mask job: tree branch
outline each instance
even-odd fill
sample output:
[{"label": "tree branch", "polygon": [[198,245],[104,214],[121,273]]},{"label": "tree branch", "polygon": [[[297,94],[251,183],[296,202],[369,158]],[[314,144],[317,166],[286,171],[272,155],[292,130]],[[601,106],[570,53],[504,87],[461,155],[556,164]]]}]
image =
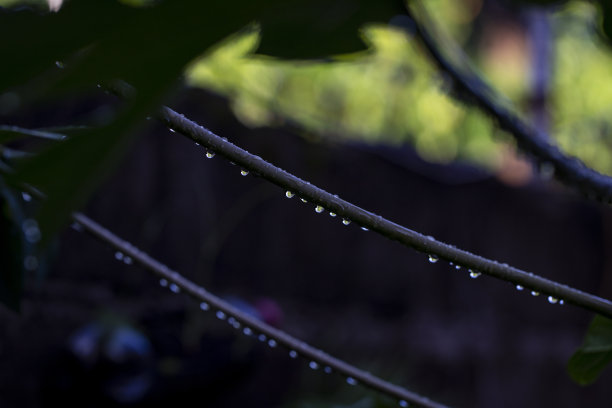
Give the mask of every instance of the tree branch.
[{"label": "tree branch", "polygon": [[[421,20],[426,22],[429,27],[434,26],[418,1],[409,0],[407,10],[408,15],[412,21],[411,30],[405,27],[406,31],[416,36],[430,55],[434,63],[452,80],[458,94],[472,102],[482,110],[496,120],[501,128],[509,133],[516,141],[519,148],[524,152],[533,156],[540,165],[552,166],[554,170],[554,177],[566,185],[582,192],[588,197],[607,203],[612,203],[612,178],[602,174],[588,167],[577,158],[565,155],[557,146],[548,142],[546,135],[540,132],[525,122],[511,110],[496,102],[494,93],[473,71],[463,72],[450,61],[437,46],[436,42]],[[462,52],[461,57],[466,58]],[[416,13],[420,18],[416,18]]]},{"label": "tree branch", "polygon": [[505,264],[490,260],[436,240],[381,217],[327,192],[267,162],[260,157],[251,154],[169,108],[163,106],[158,113],[158,118],[171,129],[187,137],[253,173],[343,218],[357,223],[403,245],[425,253],[433,257],[442,259],[468,269],[474,270],[550,296],[612,318],[612,302]]},{"label": "tree branch", "polygon": [[422,407],[433,408],[443,408],[444,406],[399,386],[393,384],[362,370],[309,345],[304,342],[245,313],[164,265],[128,242],[123,240],[88,217],[80,213],[73,213],[73,219],[89,233],[108,244],[148,270],[174,284],[187,294],[201,302],[205,302],[208,308],[223,312],[227,318],[233,318],[242,325],[244,334],[263,334],[271,346],[278,344],[311,361],[311,367],[324,367],[327,373],[329,367],[334,371],[346,377],[349,384],[358,383],[393,398],[397,399],[401,406],[408,406],[407,403]]}]

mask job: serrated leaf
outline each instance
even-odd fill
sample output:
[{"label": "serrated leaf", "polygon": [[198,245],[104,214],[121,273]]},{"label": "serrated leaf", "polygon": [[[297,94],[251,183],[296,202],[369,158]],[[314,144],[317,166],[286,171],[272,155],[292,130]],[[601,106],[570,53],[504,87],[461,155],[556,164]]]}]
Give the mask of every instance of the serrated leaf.
[{"label": "serrated leaf", "polygon": [[612,320],[596,314],[588,329],[583,343],[570,359],[567,366],[568,373],[573,380],[579,384],[586,385],[595,381],[612,360]]}]

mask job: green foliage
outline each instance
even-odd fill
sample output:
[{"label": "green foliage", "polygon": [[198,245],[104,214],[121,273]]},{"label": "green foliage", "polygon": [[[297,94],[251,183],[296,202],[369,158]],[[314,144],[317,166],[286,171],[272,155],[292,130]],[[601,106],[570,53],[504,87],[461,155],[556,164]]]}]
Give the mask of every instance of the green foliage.
[{"label": "green foliage", "polygon": [[567,369],[569,374],[573,380],[582,385],[593,383],[612,360],[612,320],[598,315],[596,315],[589,327],[582,345],[575,353],[568,362]]},{"label": "green foliage", "polygon": [[[23,9],[0,13],[0,36],[5,39],[0,46],[0,51],[8,60],[0,69],[0,100],[16,100],[22,104],[53,99],[62,95],[94,91],[96,84],[122,80],[131,84],[136,90],[133,97],[105,127],[82,130],[63,143],[53,146],[19,168],[11,180],[15,182],[27,182],[40,188],[48,197],[40,209],[38,219],[45,238],[62,226],[71,211],[81,206],[130,145],[138,127],[146,115],[155,110],[190,61],[223,38],[257,20],[265,33],[261,51],[281,57],[308,58],[364,50],[364,44],[359,41],[358,28],[369,20],[385,21],[399,11],[401,3],[393,1],[383,2],[364,1],[348,6],[342,1],[330,2],[297,0],[287,1],[273,0],[230,2],[203,2],[199,0],[183,0],[159,2],[150,7],[134,8],[109,0],[93,0],[88,2],[69,2],[58,13],[46,14]],[[10,113],[13,106],[0,106],[0,111]]]}]

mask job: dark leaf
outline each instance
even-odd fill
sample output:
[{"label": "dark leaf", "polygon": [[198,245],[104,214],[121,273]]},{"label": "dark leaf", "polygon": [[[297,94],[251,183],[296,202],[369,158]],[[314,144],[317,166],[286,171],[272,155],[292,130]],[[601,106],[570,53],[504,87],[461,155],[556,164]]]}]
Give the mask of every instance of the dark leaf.
[{"label": "dark leaf", "polygon": [[579,384],[586,385],[595,381],[612,360],[612,320],[598,315],[596,315],[589,327],[582,345],[569,360],[567,367],[568,372],[572,379]]}]

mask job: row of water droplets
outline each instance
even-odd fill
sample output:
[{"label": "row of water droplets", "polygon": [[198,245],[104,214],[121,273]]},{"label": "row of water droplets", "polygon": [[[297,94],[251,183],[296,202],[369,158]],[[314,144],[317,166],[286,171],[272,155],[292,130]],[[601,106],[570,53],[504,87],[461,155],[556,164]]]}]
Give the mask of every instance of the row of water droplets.
[{"label": "row of water droplets", "polygon": [[[244,335],[255,339],[271,348],[277,348],[279,344],[277,340],[263,333],[257,333],[251,328],[242,324],[238,319],[222,310],[217,308],[214,314],[217,319],[224,321],[235,329],[240,331]],[[328,365],[322,365],[317,361],[312,359],[308,359],[308,367],[312,370],[317,370],[321,369],[325,374],[330,374],[334,371],[332,367]],[[164,288],[168,288],[171,292],[178,294],[182,291],[177,284],[163,277],[159,282],[160,286]],[[199,306],[202,311],[207,312],[214,310],[209,303],[202,301]],[[347,376],[344,381],[351,386],[355,386],[359,384],[357,380],[351,376]],[[300,357],[300,353],[293,349],[289,349],[288,356],[292,359],[296,359]],[[401,407],[408,407],[409,403],[404,400],[400,400],[397,404]]]},{"label": "row of water droplets", "polygon": [[[550,304],[556,304],[563,305],[564,303],[563,299],[556,298],[550,294],[547,299]],[[469,277],[475,279],[481,276],[481,272],[475,271],[471,269],[468,269]],[[428,259],[430,263],[437,263],[439,259],[436,255],[428,254]],[[457,270],[461,270],[461,266],[453,263],[454,262],[449,262],[449,265],[453,267]],[[516,284],[515,289],[522,292],[525,288],[521,285]],[[539,291],[531,290],[531,295],[535,297],[540,295]]]},{"label": "row of water droplets", "polygon": [[[315,208],[315,213],[320,214],[326,211],[325,207],[321,205],[316,205]],[[285,191],[285,196],[290,199],[294,197],[295,193],[289,190]],[[342,224],[346,226],[350,225],[351,224],[351,220],[347,218],[342,218]],[[332,211],[329,211],[329,216],[334,217],[338,217],[336,213]],[[303,203],[307,203],[308,202],[305,198],[301,197],[300,199]],[[360,226],[363,231],[369,231],[367,230],[369,229],[364,226]]]}]

